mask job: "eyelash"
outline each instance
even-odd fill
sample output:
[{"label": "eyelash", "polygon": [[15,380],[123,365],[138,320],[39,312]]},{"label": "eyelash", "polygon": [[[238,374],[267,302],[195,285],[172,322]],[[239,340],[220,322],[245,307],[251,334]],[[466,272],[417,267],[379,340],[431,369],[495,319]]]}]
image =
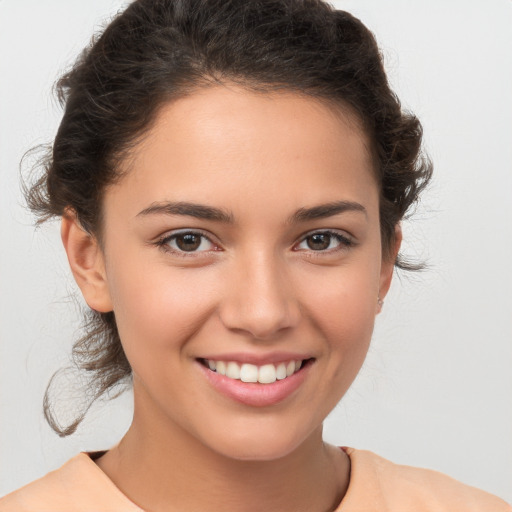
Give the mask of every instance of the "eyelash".
[{"label": "eyelash", "polygon": [[355,243],[352,239],[347,236],[335,231],[329,230],[321,230],[308,233],[300,240],[299,245],[306,241],[309,238],[315,235],[328,235],[336,240],[339,244],[339,246],[333,249],[323,250],[317,251],[310,249],[305,249],[311,252],[308,257],[322,257],[323,255],[337,253],[348,249],[355,245]]},{"label": "eyelash", "polygon": [[210,250],[197,252],[195,251],[189,251],[177,250],[169,247],[169,243],[173,240],[177,239],[179,236],[192,235],[197,235],[206,240],[211,244],[215,245],[215,243],[204,233],[200,231],[188,230],[183,230],[185,231],[176,232],[171,235],[164,235],[163,237],[156,241],[156,245],[160,248],[165,252],[180,257],[188,258],[193,257],[197,257],[204,252],[210,252]]},{"label": "eyelash", "polygon": [[[169,243],[180,236],[191,235],[198,235],[202,238],[208,240],[209,243],[215,245],[215,243],[204,233],[200,231],[186,230],[162,237],[154,243],[165,252],[170,253],[177,256],[186,258],[191,257],[197,257],[204,252],[210,252],[210,250],[204,251],[189,251],[177,250],[169,247]],[[322,255],[335,253],[341,251],[346,250],[355,245],[355,242],[350,238],[338,232],[330,230],[321,230],[308,233],[300,239],[299,245],[306,241],[309,238],[315,235],[328,235],[335,239],[340,245],[333,249],[316,251],[311,249],[308,250],[311,251],[310,257],[321,257]]]}]

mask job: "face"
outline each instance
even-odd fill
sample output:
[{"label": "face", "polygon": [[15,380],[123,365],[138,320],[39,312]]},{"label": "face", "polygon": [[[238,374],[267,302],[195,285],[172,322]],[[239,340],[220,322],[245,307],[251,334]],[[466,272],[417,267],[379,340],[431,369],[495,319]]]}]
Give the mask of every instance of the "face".
[{"label": "face", "polygon": [[271,459],[286,455],[319,432],[323,420],[348,389],[364,361],[378,310],[377,298],[385,296],[392,273],[392,262],[382,262],[377,185],[373,173],[366,139],[355,119],[313,99],[290,93],[257,94],[234,87],[217,86],[179,100],[162,109],[153,127],[126,164],[126,176],[107,190],[104,201],[103,266],[103,309],[113,308],[123,346],[134,373],[135,420],[193,440],[227,456],[240,459]]}]

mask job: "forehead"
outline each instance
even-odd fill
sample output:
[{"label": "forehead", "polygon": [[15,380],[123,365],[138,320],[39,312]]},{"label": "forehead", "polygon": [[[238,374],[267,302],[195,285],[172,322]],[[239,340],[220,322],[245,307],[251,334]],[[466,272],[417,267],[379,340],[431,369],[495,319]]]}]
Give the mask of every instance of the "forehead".
[{"label": "forehead", "polygon": [[115,187],[124,188],[132,203],[143,206],[143,202],[173,199],[213,202],[220,199],[234,201],[245,191],[254,195],[262,192],[270,203],[273,196],[279,201],[279,192],[286,192],[286,197],[312,203],[339,200],[340,186],[346,195],[365,196],[370,188],[376,189],[369,143],[359,120],[349,109],[304,95],[290,92],[263,93],[250,91],[236,86],[216,86],[197,91],[189,96],[170,102],[161,108],[151,128],[125,163],[125,175]]}]

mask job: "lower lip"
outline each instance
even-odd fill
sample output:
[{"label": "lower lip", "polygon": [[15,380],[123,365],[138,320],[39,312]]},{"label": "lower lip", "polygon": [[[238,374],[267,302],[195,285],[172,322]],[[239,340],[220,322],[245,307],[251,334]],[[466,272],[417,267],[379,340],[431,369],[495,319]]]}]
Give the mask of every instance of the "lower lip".
[{"label": "lower lip", "polygon": [[305,379],[309,371],[311,364],[307,364],[294,374],[282,380],[278,380],[273,383],[268,384],[254,383],[246,383],[239,380],[229,378],[218,373],[210,370],[197,361],[198,365],[212,386],[219,392],[227,397],[243,404],[255,407],[262,407],[274,405],[280,403],[291,395],[298,389]]}]

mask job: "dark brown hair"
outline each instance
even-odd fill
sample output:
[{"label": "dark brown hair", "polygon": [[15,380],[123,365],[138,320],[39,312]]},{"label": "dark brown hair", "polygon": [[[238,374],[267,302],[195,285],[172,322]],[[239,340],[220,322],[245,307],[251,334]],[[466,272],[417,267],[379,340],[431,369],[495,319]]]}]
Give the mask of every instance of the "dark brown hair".
[{"label": "dark brown hair", "polygon": [[[389,87],[379,50],[372,34],[358,19],[319,0],[136,0],[114,19],[80,56],[71,70],[58,81],[57,90],[64,114],[52,147],[42,163],[43,173],[27,191],[28,204],[38,217],[38,223],[73,210],[83,228],[101,242],[102,197],[106,186],[119,179],[119,164],[150,127],[160,107],[166,103],[193,93],[196,89],[229,82],[257,91],[267,92],[282,90],[305,94],[351,110],[358,116],[373,146],[376,174],[381,188],[380,215],[383,255],[390,255],[396,227],[431,178],[431,163],[421,152],[422,128],[417,118],[401,109],[400,102]],[[105,314],[90,311],[84,336],[73,345],[75,364],[91,375],[89,404],[122,383],[130,381],[131,369],[121,346],[113,312]],[[45,415],[51,426],[61,435],[72,434],[83,418],[85,411],[70,425],[60,427],[52,411],[48,397],[50,384],[45,395]],[[398,258],[396,264],[399,268],[414,269]]]}]

